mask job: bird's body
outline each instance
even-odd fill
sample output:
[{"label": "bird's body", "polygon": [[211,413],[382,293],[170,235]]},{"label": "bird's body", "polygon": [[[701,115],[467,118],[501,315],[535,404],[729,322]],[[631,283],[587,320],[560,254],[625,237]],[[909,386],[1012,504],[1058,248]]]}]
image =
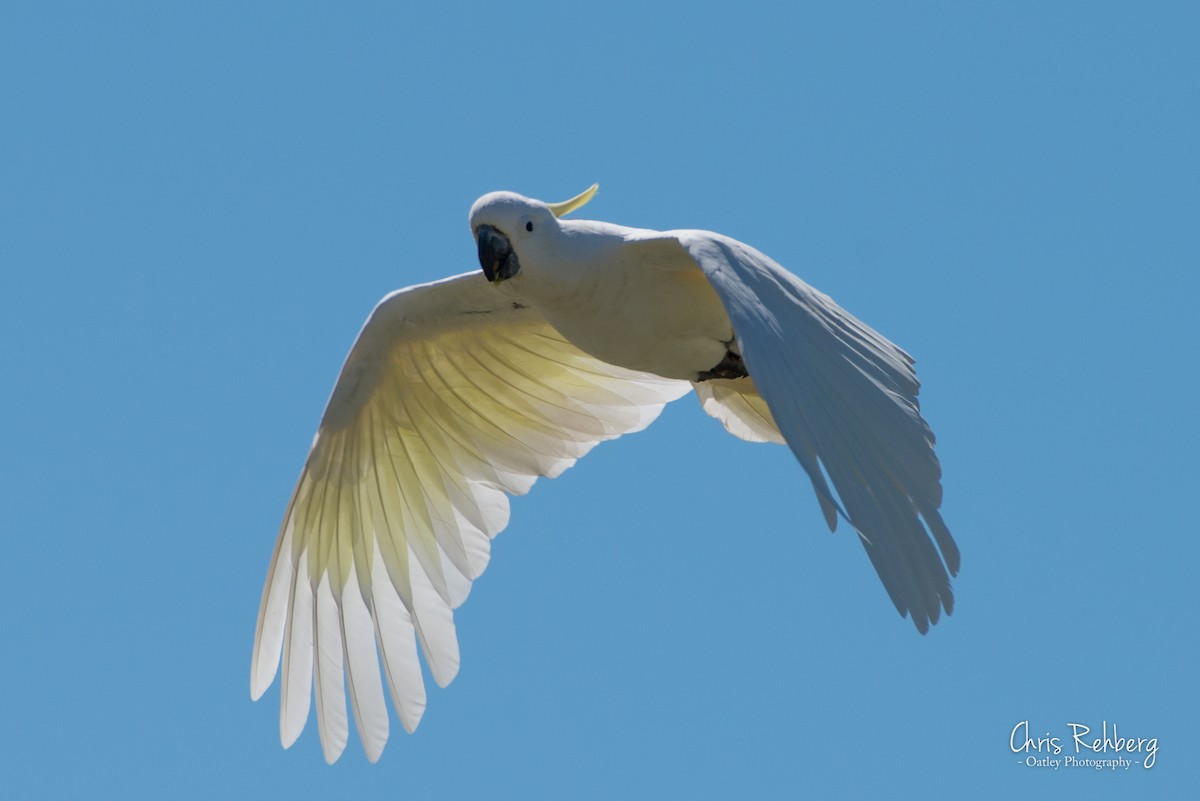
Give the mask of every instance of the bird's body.
[{"label": "bird's body", "polygon": [[958,571],[959,552],[939,514],[941,486],[932,433],[916,407],[917,382],[908,355],[761,253],[735,240],[704,231],[654,231],[558,218],[589,200],[594,188],[570,202],[550,205],[509,193],[493,193],[477,200],[469,215],[485,277],[472,273],[392,293],[375,308],[345,362],[286,514],[262,597],[252,670],[252,695],[257,698],[271,684],[282,657],[281,736],[286,746],[296,739],[307,717],[313,685],[325,758],[340,756],[348,731],[343,694],[347,689],[367,756],[378,759],[389,730],[379,673],[380,660],[400,720],[410,732],[426,705],[416,645],[418,641],[434,679],[444,687],[458,671],[458,650],[452,615],[490,559],[490,541],[508,522],[507,495],[526,493],[538,476],[555,477],[598,443],[648,426],[666,403],[695,389],[706,411],[741,439],[787,443],[806,472],[831,531],[841,516],[853,525],[896,608],[923,632],[954,604],[948,577]]},{"label": "bird's body", "polygon": [[[532,305],[573,345],[605,362],[667,378],[692,380],[721,361],[734,334],[723,304],[697,265],[674,239],[655,232],[593,221],[563,220],[534,247],[522,252],[520,273],[498,285],[497,289],[516,302]],[[505,192],[482,198],[503,204]]]}]

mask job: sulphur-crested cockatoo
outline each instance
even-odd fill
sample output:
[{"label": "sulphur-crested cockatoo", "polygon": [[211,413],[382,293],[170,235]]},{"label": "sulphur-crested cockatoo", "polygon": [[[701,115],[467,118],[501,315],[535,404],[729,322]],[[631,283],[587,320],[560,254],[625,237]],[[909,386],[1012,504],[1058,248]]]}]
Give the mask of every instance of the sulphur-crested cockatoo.
[{"label": "sulphur-crested cockatoo", "polygon": [[483,270],[393,292],[373,310],[346,359],[285,514],[264,589],[254,645],[250,692],[257,699],[272,682],[282,658],[280,739],[289,747],[304,728],[314,693],[324,756],[334,762],[348,742],[347,691],[366,756],[378,759],[390,731],[379,662],[400,721],[411,733],[427,704],[416,642],[436,683],[446,686],[460,664],[453,614],[489,561],[490,540],[509,522],[508,496],[526,493],[539,476],[556,477],[600,442],[647,427],[667,403],[695,389],[705,410],[739,438],[787,444],[809,477],[830,530],[843,518],[857,532],[894,605],[923,632],[954,604],[949,577],[959,569],[959,551],[939,513],[942,494],[933,434],[919,412],[913,361],[906,353],[754,248],[720,235],[696,230],[660,232],[561,217],[589,201],[596,186],[566,203],[548,204],[508,192],[488,193],[473,205],[469,219]]}]

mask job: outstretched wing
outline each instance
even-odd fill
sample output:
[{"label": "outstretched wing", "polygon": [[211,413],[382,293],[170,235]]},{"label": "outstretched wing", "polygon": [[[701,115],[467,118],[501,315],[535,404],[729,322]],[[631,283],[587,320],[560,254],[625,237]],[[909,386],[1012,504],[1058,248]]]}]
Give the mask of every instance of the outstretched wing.
[{"label": "outstretched wing", "polygon": [[306,724],[314,682],[321,742],[327,762],[338,759],[347,741],[346,688],[368,759],[378,759],[388,735],[388,716],[380,679],[379,658],[401,723],[412,732],[424,712],[425,694],[415,641],[419,641],[432,676],[443,687],[457,674],[459,655],[452,614],[488,563],[490,539],[505,527],[510,513],[506,494],[525,494],[539,476],[556,477],[598,443],[648,426],[666,403],[690,391],[690,385],[611,366],[584,354],[564,340],[537,312],[501,297],[478,272],[389,294],[373,311],[346,360],[285,515],[265,584],[256,632],[251,677],[251,694],[256,700],[273,681],[282,656],[281,740],[290,747]]},{"label": "outstretched wing", "polygon": [[[761,253],[737,241],[704,231],[670,232],[699,265],[722,300],[731,320],[748,372],[790,448],[809,475],[831,529],[835,528],[839,511],[856,530],[891,599],[901,615],[909,615],[922,634],[954,605],[950,577],[959,570],[960,553],[939,512],[942,497],[940,465],[934,452],[934,435],[918,409],[918,384],[909,355]],[[833,483],[842,506],[827,487],[826,474]]]}]

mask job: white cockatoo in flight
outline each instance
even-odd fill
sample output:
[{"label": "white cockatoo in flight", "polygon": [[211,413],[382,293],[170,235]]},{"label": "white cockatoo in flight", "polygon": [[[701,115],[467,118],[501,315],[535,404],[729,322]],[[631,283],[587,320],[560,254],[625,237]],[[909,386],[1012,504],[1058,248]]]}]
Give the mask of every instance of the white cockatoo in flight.
[{"label": "white cockatoo in flight", "polygon": [[592,198],[596,185],[571,200],[553,205],[505,191],[485,195],[472,206],[469,219],[483,271],[392,292],[374,308],[345,361],[286,511],[264,587],[254,644],[250,689],[255,700],[271,685],[281,662],[281,740],[290,747],[305,726],[314,694],[323,752],[329,763],[340,757],[348,738],[347,692],[367,758],[378,760],[390,731],[380,666],[402,726],[413,732],[427,704],[417,644],[436,683],[445,687],[460,667],[453,614],[489,561],[490,540],[509,522],[508,495],[525,494],[540,476],[555,478],[600,442],[647,427],[667,403],[694,389],[706,411],[740,439],[786,444],[805,469],[831,531],[842,517],[856,532],[896,608],[923,633],[954,606],[950,578],[959,569],[959,551],[939,513],[942,493],[932,431],[919,412],[913,361],[905,352],[757,250],[722,235],[699,230],[653,231],[563,217]]}]

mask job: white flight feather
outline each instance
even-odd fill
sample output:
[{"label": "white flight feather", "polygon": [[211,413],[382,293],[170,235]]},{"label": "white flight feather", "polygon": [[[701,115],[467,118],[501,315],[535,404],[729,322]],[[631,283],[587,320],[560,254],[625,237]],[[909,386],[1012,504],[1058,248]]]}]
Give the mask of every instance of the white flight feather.
[{"label": "white flight feather", "polygon": [[933,450],[934,436],[918,410],[918,384],[909,355],[764,255],[735,240],[698,230],[664,234],[678,240],[704,272],[724,303],[737,332],[745,364],[779,428],[812,481],[832,529],[837,521],[831,510],[838,505],[824,479],[827,474],[897,610],[923,631],[954,605],[949,576],[958,571],[959,553],[937,510],[941,502],[940,467]]},{"label": "white flight feather", "polygon": [[508,524],[508,494],[526,493],[539,476],[556,477],[598,443],[647,426],[668,402],[689,391],[690,385],[605,364],[567,343],[538,313],[501,298],[477,272],[391,294],[371,313],[346,361],[286,513],[264,590],[255,641],[251,688],[256,699],[269,687],[282,656],[281,741],[288,747],[303,729],[313,688],[324,756],[331,762],[343,752],[348,736],[346,689],[368,759],[377,760],[388,735],[387,713],[379,679],[380,659],[394,707],[406,731],[417,727],[427,702],[417,654],[418,641],[434,680],[444,687],[457,673],[460,658],[452,613],[489,562],[490,540]]}]

